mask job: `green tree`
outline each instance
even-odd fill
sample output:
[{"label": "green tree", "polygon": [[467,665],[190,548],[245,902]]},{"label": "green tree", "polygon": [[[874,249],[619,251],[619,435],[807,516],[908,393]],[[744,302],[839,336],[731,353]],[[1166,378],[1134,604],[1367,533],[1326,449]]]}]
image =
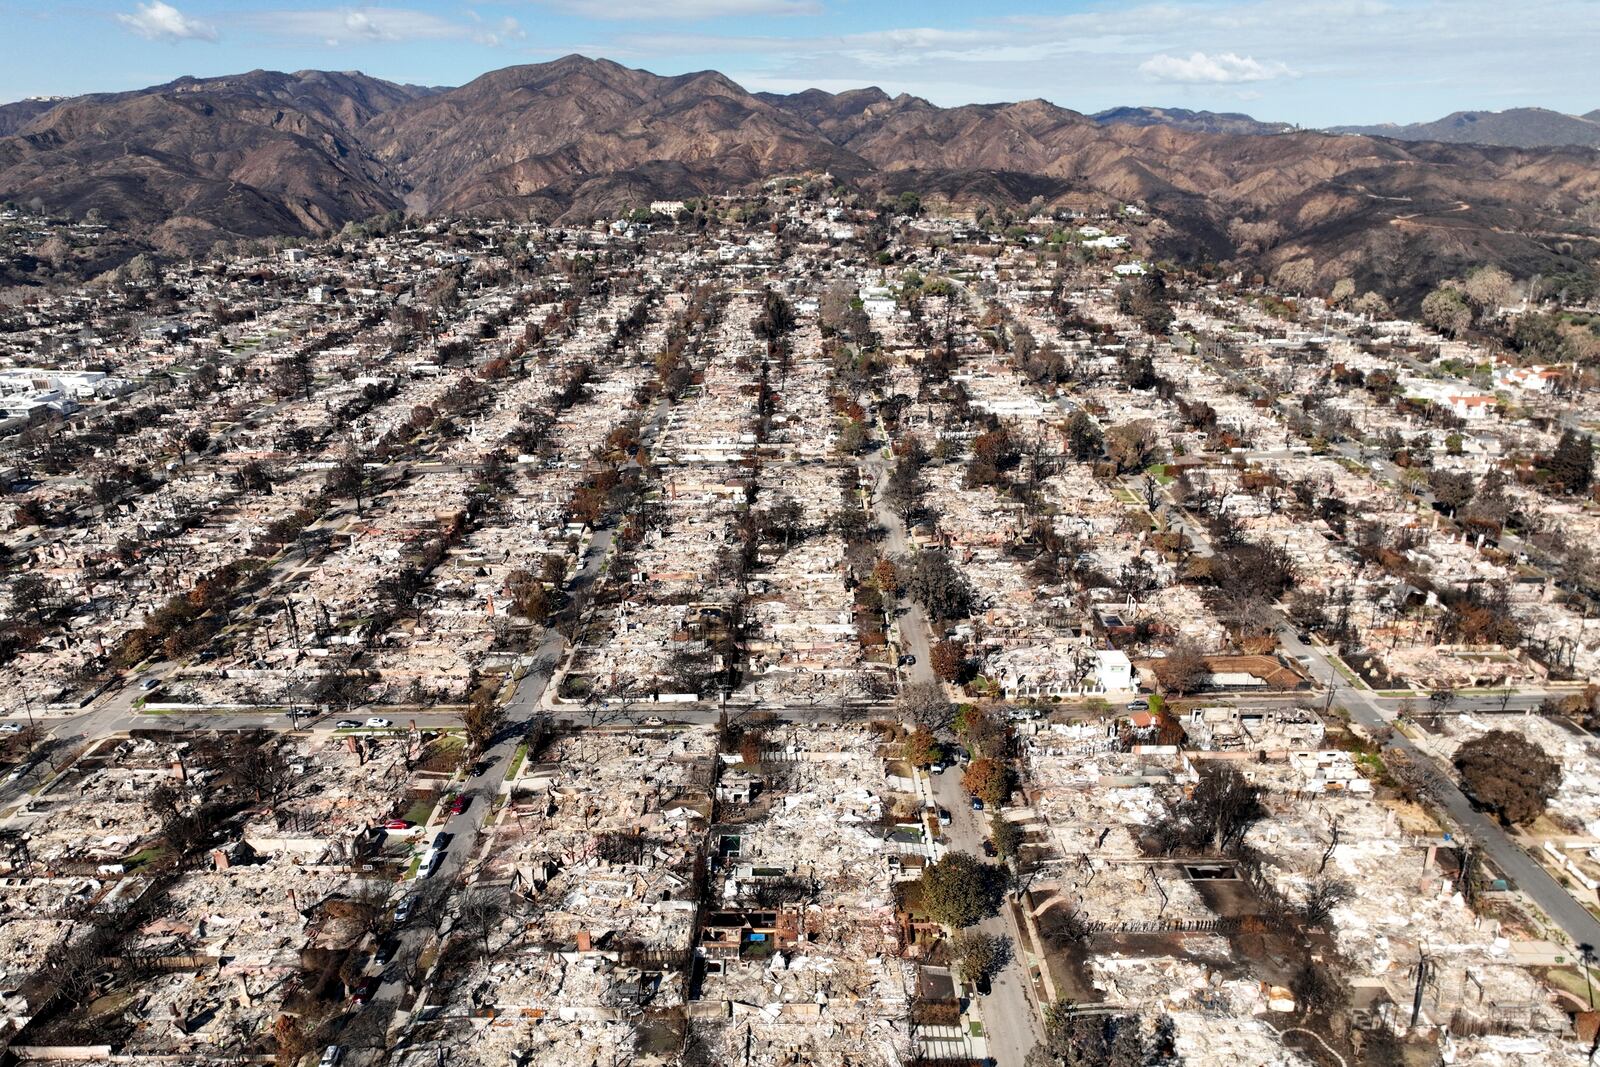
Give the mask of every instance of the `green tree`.
[{"label": "green tree", "polygon": [[1429,472],[1428,481],[1430,489],[1435,499],[1452,517],[1461,508],[1471,501],[1475,491],[1475,483],[1471,474],[1464,472],[1456,472],[1434,469]]},{"label": "green tree", "polygon": [[959,972],[963,981],[981,988],[985,987],[1004,965],[1007,957],[1007,944],[1003,938],[973,930],[965,930],[955,935],[951,943],[952,954],[959,962]]},{"label": "green tree", "polygon": [[792,304],[780,293],[770,288],[765,291],[763,299],[763,310],[752,326],[752,331],[757,337],[770,343],[779,341],[795,328],[796,319]]},{"label": "green tree", "polygon": [[1025,832],[1018,824],[1008,819],[1000,811],[994,811],[990,818],[990,838],[995,848],[996,854],[1003,859],[1009,859],[1018,855],[1025,840]]},{"label": "green tree", "polygon": [[1100,457],[1104,441],[1100,431],[1088,414],[1081,409],[1075,409],[1068,417],[1063,429],[1067,451],[1080,462]]},{"label": "green tree", "polygon": [[998,908],[1006,882],[1004,872],[996,866],[984,863],[968,853],[951,852],[926,868],[919,882],[922,908],[934,920],[951,929],[958,930],[971,926]]},{"label": "green tree", "polygon": [[1494,813],[1507,823],[1518,824],[1530,822],[1543,813],[1560,780],[1560,767],[1542,749],[1516,734],[1505,730],[1495,730],[1468,741],[1457,750],[1454,761],[1467,791],[1480,806]]},{"label": "green tree", "polygon": [[899,568],[906,574],[903,580],[904,592],[923,606],[930,616],[936,619],[963,619],[970,613],[974,597],[972,591],[965,578],[957,569],[947,552],[941,549],[927,549],[917,553],[908,567]]},{"label": "green tree", "polygon": [[1434,290],[1425,297],[1421,306],[1422,316],[1425,322],[1447,335],[1454,336],[1461,334],[1472,324],[1473,313],[1459,289],[1452,286],[1446,286]]},{"label": "green tree", "polygon": [[1585,434],[1568,428],[1562,434],[1548,463],[1548,470],[1567,493],[1581,493],[1586,491],[1593,482],[1594,464],[1592,440]]}]

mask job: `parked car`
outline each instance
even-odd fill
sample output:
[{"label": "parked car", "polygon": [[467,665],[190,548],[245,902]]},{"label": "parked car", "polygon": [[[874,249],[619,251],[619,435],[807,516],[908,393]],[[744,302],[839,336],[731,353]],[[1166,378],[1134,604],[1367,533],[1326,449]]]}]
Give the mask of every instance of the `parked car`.
[{"label": "parked car", "polygon": [[946,768],[945,764],[941,762],[935,762],[928,767],[930,773],[935,775],[942,774]]},{"label": "parked car", "polygon": [[457,795],[453,800],[450,806],[450,812],[454,815],[459,815],[465,812],[471,801],[471,797],[464,795]]},{"label": "parked car", "polygon": [[382,940],[378,945],[373,957],[375,963],[381,967],[386,966],[392,961],[399,946],[398,938],[390,937]]},{"label": "parked car", "polygon": [[23,724],[16,722],[7,722],[0,725],[0,733],[9,734],[13,734],[20,733],[23,728]]},{"label": "parked car", "polygon": [[389,728],[392,724],[390,720],[380,717],[372,717],[366,720],[365,727],[372,729],[384,729]]},{"label": "parked car", "polygon": [[997,855],[997,850],[992,840],[985,838],[981,843],[983,854],[987,857],[993,857]]},{"label": "parked car", "polygon": [[409,920],[416,903],[416,895],[407,895],[401,899],[394,911],[394,920],[396,924],[403,924]]},{"label": "parked car", "polygon": [[341,730],[351,730],[361,728],[361,723],[356,720],[342,719],[335,722],[335,728]]},{"label": "parked car", "polygon": [[900,655],[898,662],[900,666],[914,666],[917,661],[915,655],[909,654]]},{"label": "parked car", "polygon": [[937,819],[940,825],[947,826],[951,824],[952,820],[951,812],[941,806],[937,811]]},{"label": "parked car", "polygon": [[1126,705],[1128,711],[1141,711],[1148,710],[1150,705],[1147,699],[1140,698],[1131,701]]},{"label": "parked car", "polygon": [[980,797],[973,797],[971,800],[971,809],[974,811],[980,811],[984,810],[984,803]]},{"label": "parked car", "polygon": [[444,858],[445,852],[435,848],[426,853],[418,872],[418,877],[424,879],[430,878],[436,873]]},{"label": "parked car", "polygon": [[453,841],[453,834],[446,831],[439,831],[435,836],[432,842],[432,848],[441,852],[445,851]]},{"label": "parked car", "polygon": [[365,977],[358,982],[352,994],[352,999],[358,1003],[364,1005],[370,1002],[378,990],[380,983],[379,979],[375,977]]},{"label": "parked car", "polygon": [[335,1067],[343,1060],[343,1050],[341,1046],[335,1045],[330,1045],[324,1051],[319,1061],[319,1067]]},{"label": "parked car", "polygon": [[641,721],[643,725],[649,727],[657,727],[665,725],[665,720],[658,716],[652,715]]},{"label": "parked car", "polygon": [[413,825],[410,821],[403,819],[390,819],[385,824],[385,829],[392,831],[400,831],[410,829]]},{"label": "parked car", "polygon": [[142,689],[147,691],[152,690],[159,686],[161,683],[160,679],[154,678],[146,678],[140,683]]}]

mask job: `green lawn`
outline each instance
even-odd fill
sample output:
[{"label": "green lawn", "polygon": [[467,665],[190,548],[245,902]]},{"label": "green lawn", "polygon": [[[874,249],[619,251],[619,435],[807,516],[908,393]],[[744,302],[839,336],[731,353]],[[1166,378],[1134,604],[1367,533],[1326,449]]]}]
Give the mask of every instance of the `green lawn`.
[{"label": "green lawn", "polygon": [[407,810],[402,817],[413,824],[420,826],[426,824],[437,803],[438,795],[429,795],[418,798]]},{"label": "green lawn", "polygon": [[161,856],[165,851],[165,846],[150,846],[120,861],[128,870],[133,870],[148,864]]},{"label": "green lawn", "polygon": [[1176,480],[1175,477],[1167,473],[1167,465],[1162,463],[1152,465],[1146,469],[1146,473],[1155,479],[1159,485],[1164,486],[1170,485]]},{"label": "green lawn", "polygon": [[527,755],[527,745],[525,741],[518,745],[507,773],[507,779],[514,779],[518,773]]}]

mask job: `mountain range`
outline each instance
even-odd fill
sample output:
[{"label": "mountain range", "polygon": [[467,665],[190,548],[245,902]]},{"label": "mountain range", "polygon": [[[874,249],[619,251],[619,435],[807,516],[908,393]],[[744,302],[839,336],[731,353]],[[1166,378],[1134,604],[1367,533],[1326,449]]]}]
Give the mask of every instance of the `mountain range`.
[{"label": "mountain range", "polygon": [[1411,141],[1482,144],[1529,148],[1570,145],[1600,147],[1600,109],[1581,115],[1571,115],[1540,108],[1517,108],[1500,111],[1458,111],[1432,122],[1399,125],[1393,124],[1332,127],[1329,132],[1388,137]]},{"label": "mountain range", "polygon": [[1290,132],[1298,128],[1288,123],[1261,121],[1242,113],[1199,111],[1177,108],[1145,107],[1118,107],[1094,113],[1091,117],[1101,125],[1168,126],[1193,132],[1262,135]]},{"label": "mountain range", "polygon": [[1600,198],[1600,154],[1581,148],[1516,149],[1286,130],[1241,116],[1141,108],[1089,116],[1040,100],[943,108],[917,97],[869,88],[845,92],[751,93],[715,71],[669,77],[571,55],[555,62],[505,68],[451,90],[398,85],[356,73],[256,71],[231,77],[180,80],[143,90],[0,108],[0,197],[80,217],[91,210],[163,252],[203,251],[217,240],[324,233],[389,210],[588,220],[649,202],[750,187],[773,175],[824,172],[870,196],[911,190],[959,206],[1093,208],[1140,200],[1159,218],[1143,234],[1150,254],[1192,262],[1248,259],[1266,268],[1309,255],[1325,277],[1353,274],[1361,284],[1412,299],[1430,280],[1487,259],[1519,274],[1577,269],[1600,250],[1600,235],[1573,222],[1581,204]]}]

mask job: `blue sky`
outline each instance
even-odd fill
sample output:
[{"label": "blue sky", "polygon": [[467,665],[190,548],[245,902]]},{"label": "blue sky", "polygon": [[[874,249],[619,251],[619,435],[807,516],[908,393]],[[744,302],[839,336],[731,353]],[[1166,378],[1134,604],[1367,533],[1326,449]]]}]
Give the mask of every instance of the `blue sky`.
[{"label": "blue sky", "polygon": [[1250,112],[1260,118],[1316,125],[1433,119],[1456,109],[1543,106],[1578,113],[1600,107],[1600,0],[1124,0],[1118,4],[1097,0],[892,3],[868,0],[492,0],[476,3],[395,0],[385,4],[269,3],[258,0],[0,0],[5,62],[0,65],[0,99],[138,88],[186,74],[217,75],[258,68],[358,70],[399,81],[452,86],[499,67],[582,52],[669,75],[713,67],[756,90],[841,89],[875,84],[892,93],[909,92],[943,105],[1040,97],[1083,112],[1128,103]]}]

